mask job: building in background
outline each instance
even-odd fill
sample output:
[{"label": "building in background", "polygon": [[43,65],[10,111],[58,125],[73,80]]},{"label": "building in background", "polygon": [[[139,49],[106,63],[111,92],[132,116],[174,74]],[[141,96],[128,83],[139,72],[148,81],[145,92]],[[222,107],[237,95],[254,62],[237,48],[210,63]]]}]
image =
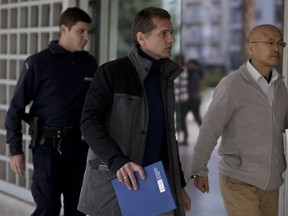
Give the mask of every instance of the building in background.
[{"label": "building in background", "polygon": [[182,0],[181,45],[181,51],[186,59],[197,59],[205,66],[212,69],[216,67],[225,69],[228,72],[239,67],[247,58],[244,44],[250,29],[256,25],[267,23],[273,24],[282,29],[284,16],[284,0],[202,0]]},{"label": "building in background", "polygon": [[23,144],[26,157],[27,167],[24,177],[13,174],[13,172],[10,168],[9,163],[8,147],[5,143],[5,135],[4,122],[6,113],[11,97],[13,93],[25,58],[30,54],[41,50],[47,47],[48,42],[53,38],[58,37],[58,18],[61,13],[63,6],[63,1],[46,1],[15,1],[1,0],[0,9],[0,190],[17,196],[21,198],[32,202],[32,198],[29,192],[30,185],[33,169],[31,161],[32,157],[31,151],[29,151],[29,144],[28,129],[27,125],[23,124],[23,131],[24,135]]},{"label": "building in background", "polygon": [[14,91],[21,68],[26,57],[45,48],[51,40],[59,37],[59,32],[58,22],[60,14],[68,7],[77,6],[90,13],[93,19],[94,30],[91,34],[87,50],[94,55],[100,64],[127,54],[131,45],[130,31],[132,20],[137,10],[147,6],[159,6],[169,10],[172,16],[173,24],[175,28],[176,43],[174,47],[174,55],[182,53],[188,58],[194,58],[200,61],[210,71],[215,71],[215,65],[218,70],[227,72],[238,67],[244,54],[243,47],[243,39],[249,27],[262,23],[273,23],[282,29],[284,20],[284,0],[148,0],[142,1],[120,0],[0,0],[0,191],[7,193],[29,202],[33,202],[30,191],[31,179],[33,171],[31,153],[29,147],[30,138],[28,134],[28,127],[23,122],[23,143],[27,165],[25,176],[19,176],[10,170],[8,147],[5,143],[5,134],[4,121],[11,97]]}]

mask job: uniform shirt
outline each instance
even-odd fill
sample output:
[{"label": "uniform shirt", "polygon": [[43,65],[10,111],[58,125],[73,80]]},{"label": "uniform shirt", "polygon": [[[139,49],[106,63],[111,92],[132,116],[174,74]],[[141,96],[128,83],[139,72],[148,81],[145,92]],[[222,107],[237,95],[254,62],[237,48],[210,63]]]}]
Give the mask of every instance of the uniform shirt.
[{"label": "uniform shirt", "polygon": [[52,127],[76,127],[80,126],[81,112],[85,97],[91,82],[93,75],[97,68],[97,63],[95,59],[85,51],[72,53],[58,45],[57,41],[52,41],[46,49],[27,58],[24,63],[10,106],[7,113],[5,125],[7,132],[6,141],[10,146],[10,151],[12,155],[22,153],[22,137],[21,118],[27,105],[32,102],[30,112],[33,116],[37,116],[43,126]]}]

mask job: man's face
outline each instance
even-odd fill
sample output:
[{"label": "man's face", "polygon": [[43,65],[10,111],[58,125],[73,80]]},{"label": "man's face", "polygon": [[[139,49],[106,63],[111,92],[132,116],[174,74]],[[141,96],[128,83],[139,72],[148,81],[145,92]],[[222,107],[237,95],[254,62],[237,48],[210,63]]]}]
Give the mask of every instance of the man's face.
[{"label": "man's face", "polygon": [[92,27],[91,24],[83,22],[78,22],[69,30],[67,26],[62,25],[61,28],[61,35],[62,45],[63,47],[71,52],[79,51],[83,51],[87,43],[89,38],[88,34]]},{"label": "man's face", "polygon": [[166,19],[153,18],[152,20],[154,23],[156,27],[151,32],[144,34],[140,32],[137,33],[137,38],[141,48],[143,51],[155,59],[166,58],[170,57],[171,55],[172,44],[176,41],[175,40],[173,36],[173,29],[170,20]]},{"label": "man's face", "polygon": [[[277,66],[280,63],[283,52],[283,47],[274,42],[281,42],[283,41],[281,33],[276,29],[269,27],[265,28],[267,29],[262,30],[262,29],[257,32],[253,36],[249,45],[249,52],[251,56],[253,65],[259,70],[263,68],[268,68],[268,70],[273,67]],[[271,45],[264,43],[267,42],[272,42]]]}]

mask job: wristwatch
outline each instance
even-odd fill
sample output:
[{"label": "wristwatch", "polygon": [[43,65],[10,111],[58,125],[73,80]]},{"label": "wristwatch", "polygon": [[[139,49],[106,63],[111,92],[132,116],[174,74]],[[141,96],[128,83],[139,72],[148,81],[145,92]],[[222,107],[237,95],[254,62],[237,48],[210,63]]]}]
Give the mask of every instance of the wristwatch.
[{"label": "wristwatch", "polygon": [[198,175],[192,174],[190,177],[191,179],[195,179],[197,176]]}]

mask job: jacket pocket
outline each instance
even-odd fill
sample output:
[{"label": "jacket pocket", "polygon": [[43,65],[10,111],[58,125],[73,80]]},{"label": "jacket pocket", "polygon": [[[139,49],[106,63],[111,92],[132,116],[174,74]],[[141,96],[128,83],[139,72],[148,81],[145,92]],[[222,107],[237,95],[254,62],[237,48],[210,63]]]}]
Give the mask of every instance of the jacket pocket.
[{"label": "jacket pocket", "polygon": [[99,159],[92,159],[94,160],[90,160],[89,163],[90,166],[92,170],[100,172],[109,172],[109,170],[108,166]]},{"label": "jacket pocket", "polygon": [[110,118],[113,123],[120,124],[118,126],[130,129],[131,125],[135,123],[136,119],[138,118],[140,107],[141,98],[138,96],[129,95],[125,94],[115,94],[114,97],[113,105],[111,114],[111,118]]}]

